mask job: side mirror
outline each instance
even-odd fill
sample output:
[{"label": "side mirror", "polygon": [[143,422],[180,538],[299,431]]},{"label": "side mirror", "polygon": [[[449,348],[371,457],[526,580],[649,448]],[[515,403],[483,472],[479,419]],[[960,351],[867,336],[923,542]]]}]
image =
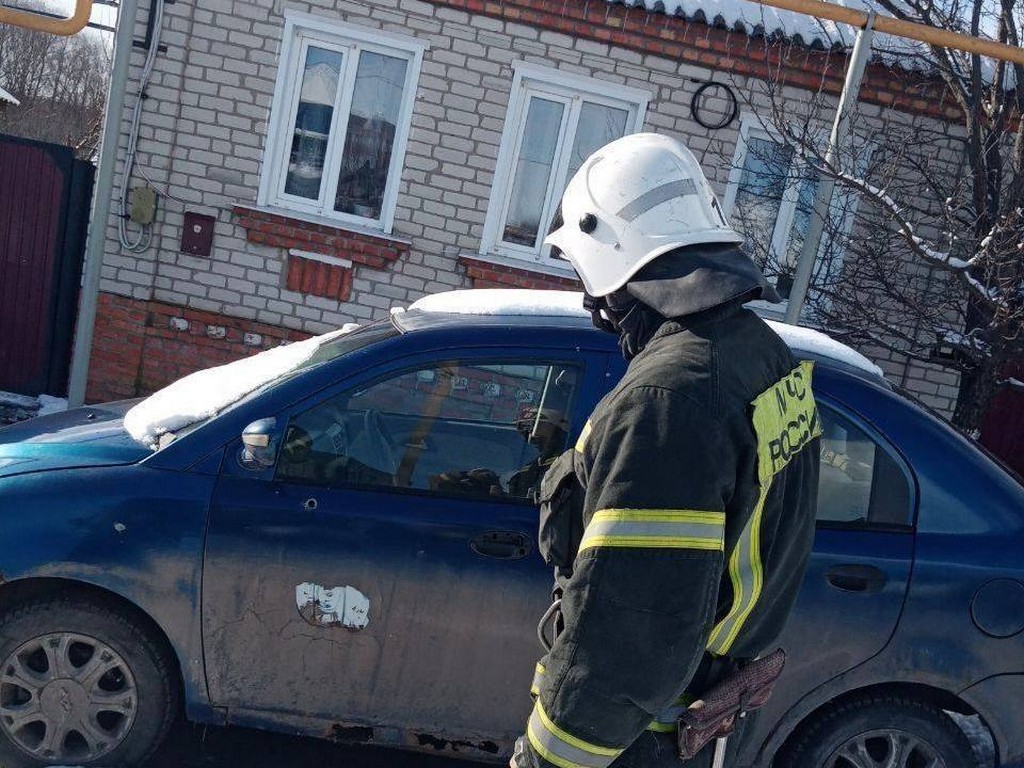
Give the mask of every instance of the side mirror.
[{"label": "side mirror", "polygon": [[278,438],[277,431],[277,422],[274,417],[257,420],[251,423],[243,430],[241,437],[243,446],[238,458],[240,465],[246,469],[256,471],[267,469],[273,466],[276,460]]}]

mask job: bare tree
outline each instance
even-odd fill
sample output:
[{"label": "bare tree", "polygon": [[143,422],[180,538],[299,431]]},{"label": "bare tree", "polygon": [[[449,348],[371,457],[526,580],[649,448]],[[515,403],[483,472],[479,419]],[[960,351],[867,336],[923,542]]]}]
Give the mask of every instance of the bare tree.
[{"label": "bare tree", "polygon": [[[823,154],[836,99],[822,90],[810,97],[795,95],[782,74],[750,92],[774,141],[750,142],[734,215],[760,260],[785,291],[795,266],[818,180],[825,174],[838,181],[808,301],[808,311],[827,328],[849,340],[888,348],[909,359],[942,364],[962,373],[962,384],[952,423],[964,432],[976,433],[994,395],[1003,386],[1024,386],[1006,374],[1024,355],[1024,107],[1024,67],[939,48],[898,41],[888,60],[909,93],[920,93],[943,108],[945,119],[889,109],[855,121],[854,136],[845,143],[835,163],[827,163]],[[991,37],[1019,47],[1024,0],[876,0],[877,4],[896,17]],[[787,194],[796,213],[786,239],[771,241],[771,227]],[[767,43],[768,60],[777,63],[786,58],[785,44]],[[851,227],[852,207],[857,206],[857,224]]]},{"label": "bare tree", "polygon": [[72,37],[58,36],[0,24],[0,85],[17,98],[21,105],[9,105],[0,112],[0,132],[68,145],[77,148],[84,157],[95,151],[95,142],[89,140],[103,114],[109,81],[111,54],[103,39],[97,35],[83,34]]}]

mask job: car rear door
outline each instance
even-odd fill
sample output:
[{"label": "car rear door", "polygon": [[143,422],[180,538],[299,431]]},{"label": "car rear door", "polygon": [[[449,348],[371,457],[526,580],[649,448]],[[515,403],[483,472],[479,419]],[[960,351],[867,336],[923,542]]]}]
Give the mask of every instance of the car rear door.
[{"label": "car rear door", "polygon": [[228,707],[235,721],[279,720],[310,732],[336,722],[339,736],[368,735],[360,725],[397,727],[401,738],[428,744],[462,740],[464,749],[497,750],[491,739],[512,737],[529,713],[528,683],[539,652],[533,629],[549,600],[551,573],[536,552],[537,506],[531,501],[547,463],[575,437],[603,387],[606,356],[578,350],[545,352],[476,348],[450,349],[376,369],[357,382],[324,394],[276,417],[289,427],[273,477],[254,477],[229,454],[212,506],[204,569],[203,630],[210,692],[214,705]]},{"label": "car rear door", "polygon": [[[895,631],[904,605],[913,562],[914,538],[912,525],[915,495],[911,473],[897,452],[877,431],[847,408],[817,392],[823,428],[816,535],[813,550],[798,599],[778,644],[787,651],[787,664],[776,693],[756,723],[763,736],[804,694],[881,652]],[[758,737],[747,744],[761,744]]]}]

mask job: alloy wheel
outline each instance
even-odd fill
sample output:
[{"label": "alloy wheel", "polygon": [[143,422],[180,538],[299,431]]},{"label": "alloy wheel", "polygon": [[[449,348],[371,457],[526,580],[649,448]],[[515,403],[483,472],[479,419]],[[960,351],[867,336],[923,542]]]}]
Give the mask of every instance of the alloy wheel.
[{"label": "alloy wheel", "polygon": [[94,638],[74,633],[60,632],[39,636],[23,644],[5,659],[0,670],[0,728],[23,751],[34,758],[49,761],[89,762],[109,753],[125,739],[134,721],[137,707],[137,688],[132,672],[121,656],[109,646]]},{"label": "alloy wheel", "polygon": [[899,729],[881,729],[859,734],[848,740],[832,753],[822,768],[947,768],[946,764],[933,747],[920,737]]}]

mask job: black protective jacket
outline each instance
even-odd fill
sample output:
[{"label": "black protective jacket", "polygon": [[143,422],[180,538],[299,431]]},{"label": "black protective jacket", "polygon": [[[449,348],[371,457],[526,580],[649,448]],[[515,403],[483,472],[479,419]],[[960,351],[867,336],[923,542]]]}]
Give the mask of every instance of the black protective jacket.
[{"label": "black protective jacket", "polygon": [[560,457],[543,480],[541,546],[548,561],[560,567],[562,630],[539,666],[533,689],[536,702],[516,765],[601,768],[608,765],[646,729],[669,730],[683,699],[700,664],[710,655],[739,659],[756,657],[776,639],[797,595],[813,539],[820,427],[811,389],[811,364],[796,362],[785,343],[758,317],[735,301],[660,325],[618,385],[598,404],[575,446]]}]

